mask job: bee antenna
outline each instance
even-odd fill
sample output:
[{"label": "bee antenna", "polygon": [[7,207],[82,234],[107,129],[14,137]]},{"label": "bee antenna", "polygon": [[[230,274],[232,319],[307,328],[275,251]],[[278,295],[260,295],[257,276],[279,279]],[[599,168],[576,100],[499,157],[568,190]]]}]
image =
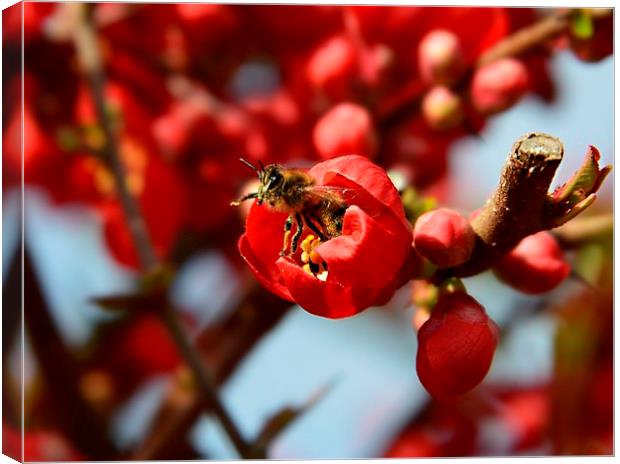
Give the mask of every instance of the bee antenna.
[{"label": "bee antenna", "polygon": [[240,158],[240,161],[249,167],[258,174],[260,175],[258,168],[249,161],[243,158]]},{"label": "bee antenna", "polygon": [[261,160],[258,160],[259,168],[260,166],[260,171],[263,172],[264,170],[264,166]]}]

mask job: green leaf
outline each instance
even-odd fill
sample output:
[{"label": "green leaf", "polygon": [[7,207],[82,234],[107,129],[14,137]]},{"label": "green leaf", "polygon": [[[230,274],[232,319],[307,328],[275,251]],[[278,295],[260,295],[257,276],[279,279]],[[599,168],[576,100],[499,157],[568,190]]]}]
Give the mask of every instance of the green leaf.
[{"label": "green leaf", "polygon": [[600,153],[594,146],[590,146],[589,149],[581,166],[566,183],[559,187],[549,196],[548,201],[551,210],[555,212],[553,222],[555,226],[561,225],[582,212],[593,202],[596,197],[595,193],[599,190],[604,180],[611,170],[611,166],[599,167]]},{"label": "green leaf", "polygon": [[578,10],[575,14],[572,15],[571,22],[571,29],[572,33],[576,38],[584,40],[590,39],[594,33],[594,27],[592,17],[586,12],[582,10]]},{"label": "green leaf", "polygon": [[417,192],[415,188],[408,186],[401,193],[401,197],[405,211],[406,217],[412,225],[415,224],[416,220],[423,214],[435,208],[436,206],[436,200],[432,197],[423,197]]}]

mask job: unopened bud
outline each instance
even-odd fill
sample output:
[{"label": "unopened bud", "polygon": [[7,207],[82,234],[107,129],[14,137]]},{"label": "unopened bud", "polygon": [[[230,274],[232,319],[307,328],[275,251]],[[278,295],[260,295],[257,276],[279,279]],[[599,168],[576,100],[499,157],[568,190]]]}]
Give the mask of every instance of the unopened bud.
[{"label": "unopened bud", "polygon": [[316,124],[313,133],[313,139],[315,147],[320,156],[326,159],[341,155],[358,154],[371,158],[375,155],[377,148],[377,137],[370,114],[366,109],[359,105],[352,103],[340,103],[327,112]]},{"label": "unopened bud", "polygon": [[445,30],[434,30],[426,35],[419,44],[418,53],[418,62],[421,76],[424,81],[429,84],[443,84],[448,85],[454,83],[460,76],[464,68],[464,59],[458,37],[452,32]]},{"label": "unopened bud", "polygon": [[306,68],[306,74],[310,83],[315,87],[324,91],[329,95],[335,98],[343,96],[346,92],[346,90],[357,71],[357,60],[356,53],[351,42],[346,38],[341,36],[337,36],[332,38],[320,45],[310,58]]},{"label": "unopened bud", "polygon": [[489,370],[498,341],[498,328],[486,313],[484,308],[473,298],[464,292],[455,292],[441,295],[429,318],[418,330],[418,347],[416,366],[419,379],[426,389],[435,397],[441,399],[450,399],[468,392],[481,382]]},{"label": "unopened bud", "polygon": [[494,270],[497,276],[503,281],[512,287],[524,293],[533,294],[540,294],[551,290],[563,281],[570,274],[570,268],[559,245],[555,239],[549,232],[544,231],[529,236],[524,239],[511,251],[507,254],[495,265]]},{"label": "unopened bud", "polygon": [[461,98],[447,87],[441,86],[435,86],[425,96],[422,103],[422,111],[426,120],[431,127],[438,130],[445,130],[450,129],[456,126],[462,121],[464,116]]},{"label": "unopened bud", "polygon": [[442,208],[424,214],[416,221],[414,231],[414,245],[417,251],[432,263],[443,268],[457,266],[468,260],[472,253],[475,241],[475,234],[468,220],[453,210]]},{"label": "unopened bud", "polygon": [[486,115],[500,112],[514,105],[527,91],[529,82],[528,70],[522,62],[512,58],[505,58],[492,63],[478,70],[474,75],[471,86],[471,99],[473,105],[479,113]]}]

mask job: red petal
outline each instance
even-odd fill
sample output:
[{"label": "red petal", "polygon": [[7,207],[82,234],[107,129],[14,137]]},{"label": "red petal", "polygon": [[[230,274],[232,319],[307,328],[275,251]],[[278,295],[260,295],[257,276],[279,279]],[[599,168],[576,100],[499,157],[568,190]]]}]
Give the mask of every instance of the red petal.
[{"label": "red petal", "polygon": [[250,247],[258,260],[270,266],[275,270],[275,263],[278,258],[283,245],[284,225],[289,214],[275,211],[264,205],[258,205],[255,201],[251,207],[246,220],[246,234]]},{"label": "red petal", "polygon": [[384,226],[371,217],[357,206],[353,205],[348,208],[344,217],[342,235],[320,245],[316,250],[328,264],[329,273],[328,280],[333,281],[345,286],[364,287],[378,289],[383,288],[393,280],[407,257],[408,240],[401,240],[388,232]]},{"label": "red petal", "polygon": [[257,258],[249,244],[246,233],[239,238],[238,247],[240,253],[259,282],[267,289],[278,296],[288,301],[295,302],[287,288],[282,282],[281,274],[275,266],[267,266]]},{"label": "red petal", "polygon": [[404,209],[398,192],[387,175],[384,169],[373,163],[363,156],[357,155],[348,155],[329,160],[319,163],[309,170],[309,174],[313,176],[319,185],[333,185],[333,180],[335,173],[354,182],[368,192],[377,200],[392,210],[405,223],[407,223],[404,214]]},{"label": "red petal", "polygon": [[318,316],[334,319],[352,316],[367,308],[370,304],[364,304],[364,301],[369,301],[368,297],[354,295],[353,287],[345,287],[330,281],[324,282],[309,274],[288,258],[280,258],[277,262],[285,282],[295,302],[307,311]]}]

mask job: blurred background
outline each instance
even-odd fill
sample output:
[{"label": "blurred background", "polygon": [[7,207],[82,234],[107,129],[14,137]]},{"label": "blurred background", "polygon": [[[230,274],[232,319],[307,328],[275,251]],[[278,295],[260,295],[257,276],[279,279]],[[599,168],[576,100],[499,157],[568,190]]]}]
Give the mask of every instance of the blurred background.
[{"label": "blurred background", "polygon": [[[416,46],[433,29],[451,30],[460,38],[467,67],[474,68],[477,58],[505,38],[558,12],[551,9],[276,6],[186,4],[81,4],[25,3],[23,38],[20,33],[21,8],[3,11],[3,297],[3,445],[5,453],[19,453],[20,382],[23,386],[26,459],[43,460],[238,458],[217,420],[203,411],[186,367],[160,320],[145,309],[105,310],[93,299],[128,294],[142,283],[139,262],[105,154],[105,136],[97,110],[97,84],[102,92],[131,194],[137,198],[158,258],[174,268],[168,295],[220,388],[221,396],[243,435],[256,436],[270,417],[287,407],[308,408],[269,444],[268,457],[278,459],[599,454],[613,453],[612,222],[612,179],[608,179],[586,216],[601,226],[585,234],[561,235],[575,273],[557,289],[540,297],[522,295],[502,284],[490,272],[465,280],[466,287],[502,329],[500,345],[486,381],[455,405],[433,401],[417,380],[415,366],[416,341],[410,285],[401,288],[386,307],[372,308],[352,318],[334,321],[313,316],[261,290],[239,257],[235,243],[243,231],[243,212],[229,206],[253,177],[237,158],[305,167],[333,155],[315,135],[317,122],[341,102],[354,102],[370,113],[378,145],[350,145],[391,171],[400,183],[466,214],[480,207],[493,191],[512,142],[527,131],[548,132],[564,141],[566,153],[553,185],[560,185],[579,167],[589,144],[601,150],[601,166],[613,161],[613,56],[583,43],[610,40],[609,26],[593,20],[593,32],[580,42],[566,32],[519,55],[530,77],[521,97],[497,114],[477,114],[464,90],[465,113],[458,126],[443,130],[433,127],[417,107],[402,114],[409,102],[423,97],[428,88],[420,76]],[[80,30],[93,31],[105,81],[89,80],[88,51],[80,55]],[[22,237],[25,250],[24,272],[25,344],[20,338],[19,251]],[[20,187],[22,117],[25,184],[22,198]],[[23,76],[16,68],[23,39],[25,59]],[[25,94],[23,110],[18,102],[22,84]]]}]

